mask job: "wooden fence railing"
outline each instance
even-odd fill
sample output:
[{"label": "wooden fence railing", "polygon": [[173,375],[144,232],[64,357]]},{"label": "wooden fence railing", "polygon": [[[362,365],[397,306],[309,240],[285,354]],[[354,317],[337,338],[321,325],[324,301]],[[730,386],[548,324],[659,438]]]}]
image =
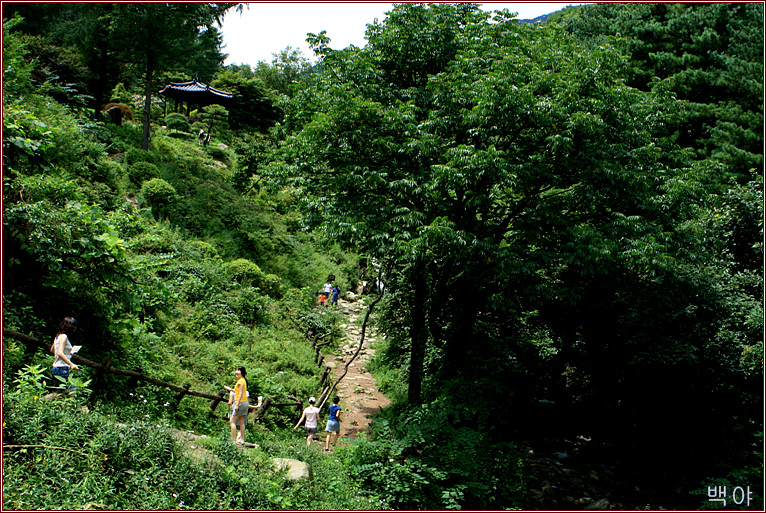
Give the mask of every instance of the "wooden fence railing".
[{"label": "wooden fence railing", "polygon": [[[221,401],[228,402],[228,392],[224,390],[212,394],[191,389],[191,384],[187,383],[181,386],[161,380],[157,378],[143,374],[141,369],[131,370],[121,369],[113,366],[111,358],[105,358],[99,363],[83,357],[75,353],[70,359],[77,365],[82,365],[96,369],[96,375],[94,379],[92,388],[95,394],[104,386],[104,375],[111,374],[126,376],[130,378],[128,386],[134,388],[140,380],[162,387],[167,388],[178,393],[171,404],[172,408],[177,409],[180,402],[185,396],[197,397],[211,400],[209,415],[214,416],[217,407]],[[265,398],[261,407],[257,410],[254,420],[259,421],[271,407],[278,407],[291,406],[302,412],[302,402],[293,396],[288,396],[289,402],[277,402],[270,398]],[[12,338],[28,345],[35,345],[48,351],[49,345],[33,337],[3,327],[3,336]]]},{"label": "wooden fence railing", "polygon": [[[191,390],[191,384],[186,383],[181,386],[158,379],[144,374],[142,369],[128,370],[114,367],[111,359],[107,357],[99,363],[83,357],[75,353],[71,358],[74,363],[96,369],[96,375],[93,381],[92,390],[97,394],[105,385],[105,374],[112,374],[130,377],[128,384],[129,388],[135,388],[139,380],[146,382],[178,392],[170,406],[176,411],[182,399],[188,396],[211,400],[209,415],[215,417],[215,411],[221,401],[228,401],[228,392],[224,390],[213,394]],[[356,350],[350,360],[346,362],[343,372],[334,383],[330,382],[331,367],[326,365],[320,380],[320,385],[322,389],[317,402],[317,407],[322,408],[334,390],[346,374],[350,365],[360,352],[363,344],[367,323],[373,307],[382,299],[383,291],[369,306],[362,327],[361,336]],[[287,396],[288,402],[277,402],[271,398],[264,398],[262,405],[255,413],[254,422],[261,420],[267,411],[272,407],[294,407],[299,416],[303,411],[303,401],[293,396]],[[311,329],[306,332],[306,338],[311,339],[312,347],[316,353],[316,366],[324,366],[325,360],[320,348],[332,343],[332,331],[323,335],[315,334]],[[34,345],[49,351],[48,344],[36,338],[3,327],[3,336],[12,338],[28,345]],[[299,324],[295,323],[297,329],[302,330]],[[320,341],[329,337],[324,343]]]}]

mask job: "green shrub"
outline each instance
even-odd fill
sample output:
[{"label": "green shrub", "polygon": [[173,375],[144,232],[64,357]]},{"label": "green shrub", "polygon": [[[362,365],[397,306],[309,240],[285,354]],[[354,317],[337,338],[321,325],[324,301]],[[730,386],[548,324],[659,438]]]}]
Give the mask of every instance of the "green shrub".
[{"label": "green shrub", "polygon": [[[51,173],[46,175],[20,176],[13,181],[4,184],[4,192],[9,196],[13,194],[24,198],[27,203],[33,203],[44,202],[51,206],[58,206],[62,207],[69,201],[78,201],[84,199],[78,182],[65,175]],[[6,201],[6,205],[11,203]]]},{"label": "green shrub", "polygon": [[189,141],[195,139],[194,135],[183,131],[171,131],[167,133],[168,137],[185,141]]},{"label": "green shrub", "polygon": [[156,178],[160,178],[160,172],[157,166],[148,162],[137,162],[129,167],[128,176],[133,183],[139,186],[145,182]]},{"label": "green shrub", "polygon": [[101,162],[97,172],[95,172],[93,178],[108,185],[111,189],[117,189],[122,175],[123,175],[123,168],[117,161],[110,159],[106,159]]},{"label": "green shrub", "polygon": [[14,368],[21,364],[24,360],[24,347],[18,342],[9,338],[5,338],[3,341],[3,357],[2,362],[4,375],[9,369]]},{"label": "green shrub", "polygon": [[105,183],[93,182],[83,186],[83,193],[88,202],[90,203],[99,205],[107,209],[112,209],[117,206],[118,198],[114,189]]},{"label": "green shrub", "polygon": [[246,287],[236,292],[230,300],[230,303],[233,307],[237,315],[240,322],[248,326],[252,326],[258,323],[262,324],[268,322],[268,307],[269,303],[268,298],[259,293],[256,288]]},{"label": "green shrub", "polygon": [[[123,123],[122,125],[106,124],[105,126],[109,134],[106,141],[107,147],[106,149],[108,154],[116,154],[122,152],[129,152],[132,150],[134,153],[141,152],[141,150],[136,150],[135,147],[140,147],[142,139],[142,131],[140,126],[135,123]],[[139,160],[134,157],[134,162]]]},{"label": "green shrub", "polygon": [[389,367],[385,367],[378,369],[375,363],[375,358],[368,366],[368,370],[375,375],[377,387],[390,399],[395,402],[406,401],[407,395],[407,381],[406,370],[398,367],[393,368]]},{"label": "green shrub", "polygon": [[[135,237],[139,237],[147,230],[155,229],[156,225],[152,225],[151,222],[137,214],[134,209],[131,202],[125,201],[120,208],[110,213],[109,220],[116,230],[121,238],[126,239],[131,239]],[[133,244],[133,240],[131,240],[131,245]]]},{"label": "green shrub", "polygon": [[211,298],[222,291],[224,286],[221,275],[204,262],[186,261],[182,261],[169,268],[166,279],[166,284],[183,300],[193,303]]},{"label": "green shrub", "polygon": [[[303,312],[302,316],[313,310],[317,302],[317,297],[312,287],[303,287],[302,289],[292,288],[287,289],[283,294],[282,299],[282,303],[285,308],[299,312]],[[324,324],[322,321],[321,323],[322,327]]]},{"label": "green shrub", "polygon": [[166,127],[170,130],[174,130],[189,133],[191,130],[191,126],[187,118],[183,114],[177,113],[170,113],[165,118],[165,123]]},{"label": "green shrub", "polygon": [[375,423],[374,440],[359,439],[354,445],[354,450],[347,453],[347,464],[354,475],[363,481],[366,490],[381,497],[396,509],[496,509],[519,508],[523,505],[524,491],[520,451],[507,442],[495,443],[484,434],[474,429],[470,420],[475,414],[474,410],[454,408],[449,400],[443,398],[405,412],[390,423],[386,419]]},{"label": "green shrub", "polygon": [[215,145],[205,147],[205,151],[207,155],[216,160],[221,161],[225,161],[229,160],[229,155],[227,150],[220,148]]},{"label": "green shrub", "polygon": [[3,79],[4,107],[6,107],[5,99],[7,98],[11,101],[22,101],[33,89],[32,74],[36,67],[36,62],[29,55],[29,48],[25,38],[22,34],[10,30],[24,23],[24,19],[15,15],[11,20],[3,20]]},{"label": "green shrub", "polygon": [[155,216],[165,214],[168,208],[175,202],[176,192],[174,188],[166,181],[160,178],[152,178],[144,183],[142,187],[141,193],[145,201],[150,205]]},{"label": "green shrub", "polygon": [[111,92],[110,97],[110,101],[118,103],[128,104],[132,102],[132,94],[127,91],[123,83],[118,83]]},{"label": "green shrub", "polygon": [[226,263],[226,265],[229,275],[241,284],[245,286],[256,284],[263,280],[264,276],[265,276],[258,265],[249,260],[242,258]]},{"label": "green shrub", "polygon": [[247,259],[241,258],[226,264],[230,276],[245,287],[251,286],[256,287],[269,296],[276,299],[280,298],[282,285],[280,276],[272,274],[265,274],[258,265]]},{"label": "green shrub", "polygon": [[201,258],[209,259],[211,263],[217,266],[219,265],[220,257],[216,248],[207,242],[196,240],[190,240],[187,247],[197,256]]},{"label": "green shrub", "polygon": [[[139,162],[148,162],[156,165],[159,161],[159,157],[152,151],[147,151],[136,148],[132,148],[126,152],[124,161],[125,165],[129,167]],[[137,145],[140,146],[140,138]]]},{"label": "green shrub", "polygon": [[282,282],[280,277],[274,274],[266,274],[262,279],[259,285],[262,291],[266,293],[270,297],[277,299],[281,298],[282,294]]}]

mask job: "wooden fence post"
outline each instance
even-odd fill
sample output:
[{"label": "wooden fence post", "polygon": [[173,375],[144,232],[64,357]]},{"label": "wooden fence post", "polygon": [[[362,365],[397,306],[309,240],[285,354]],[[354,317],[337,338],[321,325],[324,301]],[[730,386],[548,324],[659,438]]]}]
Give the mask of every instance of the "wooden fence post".
[{"label": "wooden fence post", "polygon": [[[138,376],[131,376],[129,379],[127,384],[128,388],[134,389],[137,387],[139,378]],[[140,367],[136,367],[135,366],[134,371],[136,374],[143,375],[143,369]]]},{"label": "wooden fence post", "polygon": [[320,348],[329,344],[332,343],[332,339],[331,337],[328,341],[317,344],[316,348]]},{"label": "wooden fence post", "polygon": [[223,401],[227,394],[227,392],[225,391],[219,391],[217,395],[218,395],[218,399],[213,400],[211,403],[210,407],[209,416],[212,417],[214,416],[215,410],[220,402]]},{"label": "wooden fence post", "polygon": [[329,395],[330,388],[331,388],[329,384],[325,385],[327,386],[324,386],[319,398],[317,402],[317,404],[323,404],[327,400],[327,396]]},{"label": "wooden fence post", "polygon": [[180,392],[176,397],[174,401],[174,403],[172,407],[173,411],[176,412],[179,406],[181,401],[183,398],[188,392],[192,384],[188,383],[184,383],[183,387],[184,391]]},{"label": "wooden fence post", "polygon": [[260,408],[256,412],[253,419],[253,423],[260,421],[264,416],[266,412],[271,406],[272,402],[270,398],[265,398],[262,403]]},{"label": "wooden fence post", "polygon": [[331,370],[332,369],[328,366],[326,366],[320,381],[320,385],[324,385],[328,377]]},{"label": "wooden fence post", "polygon": [[96,374],[92,389],[93,395],[98,396],[105,384],[105,375],[111,369],[112,359],[109,357],[105,357],[101,363],[101,367],[96,369]]},{"label": "wooden fence post", "polygon": [[213,402],[210,403],[210,414],[211,418],[215,413],[215,410],[220,402],[223,401],[226,396],[227,392],[225,390],[221,390],[218,394],[218,399],[213,399]]}]

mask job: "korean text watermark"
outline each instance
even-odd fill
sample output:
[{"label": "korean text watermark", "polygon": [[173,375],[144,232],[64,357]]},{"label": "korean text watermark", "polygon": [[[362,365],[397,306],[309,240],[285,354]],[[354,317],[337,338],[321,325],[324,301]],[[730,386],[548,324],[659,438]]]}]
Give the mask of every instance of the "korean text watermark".
[{"label": "korean text watermark", "polygon": [[727,499],[737,505],[745,504],[749,507],[752,501],[752,496],[753,494],[749,486],[745,488],[739,486],[735,487],[731,490],[731,495],[726,494],[728,490],[727,486],[708,486],[708,498],[709,502],[718,502],[722,503],[723,507],[727,507]]}]

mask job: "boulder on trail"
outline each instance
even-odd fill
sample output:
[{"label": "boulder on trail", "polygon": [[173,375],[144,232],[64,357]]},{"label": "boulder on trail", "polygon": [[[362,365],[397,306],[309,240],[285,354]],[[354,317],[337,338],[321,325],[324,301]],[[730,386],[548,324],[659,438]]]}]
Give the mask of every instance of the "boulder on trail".
[{"label": "boulder on trail", "polygon": [[308,480],[313,480],[313,472],[311,466],[308,464],[299,460],[282,458],[274,458],[273,460],[276,472],[285,468],[287,471],[286,477],[291,480],[297,481],[305,479]]}]

